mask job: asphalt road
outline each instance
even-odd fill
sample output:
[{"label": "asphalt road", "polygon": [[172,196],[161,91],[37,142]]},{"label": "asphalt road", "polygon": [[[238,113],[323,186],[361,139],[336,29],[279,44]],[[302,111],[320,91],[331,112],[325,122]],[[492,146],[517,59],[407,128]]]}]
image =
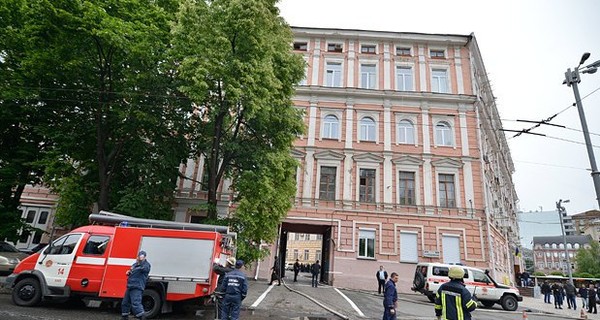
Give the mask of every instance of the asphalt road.
[{"label": "asphalt road", "polygon": [[[264,281],[250,281],[250,290],[248,296],[244,301],[241,319],[255,320],[260,319],[330,320],[337,319],[382,319],[382,296],[373,293],[338,289],[329,286],[311,287],[309,278],[301,278],[298,283],[291,283],[280,286],[270,286]],[[0,320],[92,320],[119,319],[119,311],[109,307],[95,308],[86,307],[76,303],[61,303],[45,302],[40,307],[27,308],[15,306],[6,291],[0,291]],[[433,306],[424,296],[412,295],[401,295],[398,310],[398,319],[414,320],[421,319],[435,319]],[[491,319],[496,320],[523,319],[521,312],[506,312],[497,307],[491,310],[485,309],[479,309],[473,313],[473,319]],[[205,310],[201,308],[197,310],[161,315],[159,319],[214,319],[214,313],[209,309]],[[541,314],[529,313],[528,320],[557,319],[568,319]]]}]

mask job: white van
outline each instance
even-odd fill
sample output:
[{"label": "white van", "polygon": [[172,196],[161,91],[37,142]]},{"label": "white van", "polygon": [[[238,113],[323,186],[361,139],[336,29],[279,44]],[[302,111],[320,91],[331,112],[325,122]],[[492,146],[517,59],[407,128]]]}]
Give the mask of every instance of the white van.
[{"label": "white van", "polygon": [[[490,277],[487,270],[485,272],[476,268],[464,266],[460,266],[465,272],[464,280],[465,286],[472,294],[476,295],[477,299],[482,303],[484,307],[490,308],[497,303],[501,305],[504,310],[511,311],[515,311],[518,307],[518,301],[524,300],[517,288],[499,284]],[[426,295],[431,302],[434,302],[436,293],[440,286],[444,283],[450,281],[448,275],[449,269],[452,265],[437,263],[418,263],[416,269],[412,290]]]}]

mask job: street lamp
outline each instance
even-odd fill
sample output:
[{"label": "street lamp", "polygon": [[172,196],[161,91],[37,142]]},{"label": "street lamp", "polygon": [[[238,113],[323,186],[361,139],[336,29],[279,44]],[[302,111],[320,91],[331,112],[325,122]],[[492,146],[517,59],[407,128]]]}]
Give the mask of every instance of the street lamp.
[{"label": "street lamp", "polygon": [[[582,55],[578,66],[572,71],[568,67],[563,83],[568,86],[572,86],[581,123],[589,159],[591,165],[592,173],[591,172],[596,194],[596,199],[600,209],[600,173],[597,167],[595,158],[585,116],[578,88],[578,85],[581,81],[579,74],[581,65],[590,57],[590,53],[587,52]],[[591,74],[596,73],[600,65],[600,60],[581,68],[581,73],[587,73]]]},{"label": "street lamp", "polygon": [[571,201],[569,200],[564,200],[564,202],[561,198],[556,204],[556,205],[559,215],[561,227],[563,239],[563,242],[565,257],[566,258],[568,274],[570,283],[573,284],[572,270],[571,265],[569,254],[567,249],[566,234],[563,221],[563,214],[567,215],[566,214],[566,209],[562,205],[562,203],[568,203]]}]

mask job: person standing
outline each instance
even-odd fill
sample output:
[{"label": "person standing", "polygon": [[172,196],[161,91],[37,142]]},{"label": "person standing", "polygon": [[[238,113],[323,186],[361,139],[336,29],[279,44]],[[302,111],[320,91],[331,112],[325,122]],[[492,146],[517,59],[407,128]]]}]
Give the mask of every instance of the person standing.
[{"label": "person standing", "polygon": [[138,319],[146,319],[145,312],[142,303],[142,297],[151,267],[150,263],[146,259],[146,252],[142,250],[138,254],[135,262],[126,273],[127,277],[127,287],[121,306],[122,319],[125,320],[129,318],[130,311],[133,311],[134,316]]},{"label": "person standing", "polygon": [[586,285],[582,284],[579,289],[578,292],[579,297],[581,298],[582,304],[582,309],[586,309],[587,307],[588,293],[588,289],[584,286]]},{"label": "person standing", "polygon": [[566,296],[567,300],[568,308],[569,309],[573,308],[575,310],[577,309],[576,302],[576,288],[571,281],[567,281],[564,288],[565,288]]},{"label": "person standing", "polygon": [[551,299],[552,291],[550,286],[547,281],[548,280],[545,280],[542,285],[541,288],[541,293],[544,294],[544,303],[548,303],[549,304],[551,303]]},{"label": "person standing", "polygon": [[451,280],[441,285],[436,294],[435,303],[435,313],[438,320],[442,319],[463,320],[471,320],[471,313],[477,308],[477,304],[471,295],[471,294],[465,287],[463,280],[465,272],[461,267],[455,266],[451,266],[448,275]]},{"label": "person standing", "polygon": [[380,266],[379,270],[376,272],[376,276],[378,283],[378,294],[381,294],[383,289],[384,289],[388,275],[387,271],[386,270],[385,271],[383,266]]},{"label": "person standing", "polygon": [[271,268],[272,272],[271,276],[271,280],[269,284],[270,285],[272,284],[274,280],[277,280],[278,282],[278,286],[282,285],[281,284],[280,269],[280,265],[279,260],[277,256],[275,256],[274,259],[275,260],[274,263],[273,267]]},{"label": "person standing", "polygon": [[588,294],[588,313],[592,313],[597,314],[596,297],[596,291],[593,284],[591,284],[589,285]]},{"label": "person standing", "polygon": [[221,314],[223,313],[223,298],[224,292],[220,291],[224,288],[222,284],[224,280],[226,274],[234,270],[236,261],[235,257],[229,257],[226,261],[226,265],[222,266],[217,263],[213,264],[213,271],[219,275],[217,283],[217,290],[215,291],[216,299],[216,304],[217,314],[216,319],[219,319]]},{"label": "person standing", "polygon": [[240,270],[244,264],[244,260],[237,260],[235,264],[235,270],[226,273],[222,285],[221,291],[225,293],[223,300],[223,311],[221,315],[221,320],[239,320],[240,316],[240,310],[242,301],[245,299],[248,289],[248,282],[244,273]]},{"label": "person standing", "polygon": [[312,280],[312,287],[317,287],[318,285],[318,278],[320,273],[321,267],[319,263],[319,260],[316,260],[315,264],[313,264],[311,268]]},{"label": "person standing", "polygon": [[294,282],[297,282],[297,277],[300,270],[300,266],[299,259],[296,259],[296,261],[293,266],[294,276]]},{"label": "person standing", "polygon": [[384,310],[383,320],[393,320],[397,319],[396,311],[397,305],[397,293],[396,284],[398,280],[398,274],[394,272],[391,275],[389,280],[385,283],[384,290],[384,298],[383,302]]}]

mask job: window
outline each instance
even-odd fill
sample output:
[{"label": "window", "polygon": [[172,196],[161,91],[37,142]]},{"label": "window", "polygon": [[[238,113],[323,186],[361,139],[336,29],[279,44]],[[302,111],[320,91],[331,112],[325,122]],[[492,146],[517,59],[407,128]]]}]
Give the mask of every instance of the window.
[{"label": "window", "polygon": [[326,86],[335,87],[341,87],[341,80],[342,64],[338,62],[327,62],[326,67]]},{"label": "window", "polygon": [[323,125],[323,133],[322,137],[328,139],[338,139],[339,135],[339,122],[338,118],[334,115],[328,115],[324,118]]},{"label": "window", "polygon": [[35,210],[29,210],[27,214],[26,221],[26,223],[33,223],[35,218],[36,212]]},{"label": "window", "polygon": [[574,245],[574,249],[578,250],[580,247],[579,243],[575,243]]},{"label": "window", "polygon": [[401,232],[400,237],[400,242],[401,240],[400,247],[401,251],[400,252],[400,260],[404,262],[418,262],[417,233],[411,233]]},{"label": "window", "polygon": [[457,263],[461,263],[460,254],[459,237],[455,236],[442,236],[443,256],[445,264]]},{"label": "window", "polygon": [[552,249],[557,249],[557,244],[556,243],[552,243]]},{"label": "window", "polygon": [[309,260],[309,251],[310,250],[306,249],[304,251],[304,260],[307,261]]},{"label": "window", "polygon": [[103,255],[106,250],[107,246],[108,243],[110,238],[107,236],[91,235],[93,236],[90,236],[84,248],[83,253],[83,254],[98,255]]},{"label": "window", "polygon": [[415,198],[415,173],[411,172],[399,171],[399,182],[400,204],[403,205],[416,205]]},{"label": "window", "polygon": [[376,46],[374,45],[361,45],[361,53],[366,54],[375,54],[376,52]]},{"label": "window", "polygon": [[323,239],[323,235],[321,234],[317,234],[317,240],[322,240]]},{"label": "window", "polygon": [[401,91],[412,91],[413,89],[413,80],[412,69],[413,68],[409,67],[398,66],[396,69],[396,90]]},{"label": "window", "polygon": [[298,233],[295,234],[295,239],[296,241],[300,240],[300,234]]},{"label": "window", "polygon": [[321,261],[322,259],[322,255],[321,250],[316,250],[316,253],[315,260],[317,260]]},{"label": "window", "polygon": [[411,56],[411,48],[409,47],[396,47],[396,55],[401,56]]},{"label": "window", "polygon": [[550,247],[549,243],[545,243],[544,246],[546,248],[550,248]]},{"label": "window", "polygon": [[439,174],[439,198],[441,207],[456,207],[455,195],[454,174]]},{"label": "window", "polygon": [[294,50],[299,51],[307,51],[307,42],[294,42],[293,46]]},{"label": "window", "polygon": [[375,89],[376,87],[376,65],[374,64],[362,64],[361,67],[361,88],[368,89]]},{"label": "window", "polygon": [[330,52],[341,52],[343,51],[343,47],[342,44],[334,43],[329,43],[327,47],[327,51]]},{"label": "window", "polygon": [[190,216],[190,223],[194,223],[201,224],[203,221],[203,217],[198,215],[194,215]]},{"label": "window", "polygon": [[472,270],[474,282],[489,283],[491,282],[485,273],[477,270]]},{"label": "window", "polygon": [[320,174],[319,199],[324,200],[335,200],[336,182],[336,167],[332,167],[322,166],[321,169]]},{"label": "window", "polygon": [[398,123],[398,143],[407,144],[414,144],[415,142],[415,137],[414,126],[412,122],[408,120],[404,119]]},{"label": "window", "polygon": [[81,236],[80,234],[73,234],[69,235],[66,235],[58,239],[52,243],[52,246],[47,247],[43,254],[56,255],[60,255],[71,254],[74,250],[74,249],[78,242]]},{"label": "window", "polygon": [[43,234],[43,232],[39,232],[39,231],[35,233],[33,238],[32,240],[32,244],[39,244],[41,240],[41,238]]},{"label": "window", "polygon": [[550,252],[546,252],[546,257],[551,257],[551,253]]},{"label": "window", "polygon": [[430,57],[433,58],[445,58],[445,51],[443,50],[430,50]]},{"label": "window", "polygon": [[48,211],[42,211],[38,220],[38,224],[46,224],[49,213]]},{"label": "window", "polygon": [[299,259],[299,254],[298,249],[294,249],[293,252],[293,258],[294,260]]},{"label": "window", "polygon": [[29,231],[22,231],[21,236],[20,234],[19,242],[22,243],[27,243],[28,239],[29,239],[30,233]]},{"label": "window", "polygon": [[371,118],[370,117],[366,117],[360,120],[360,141],[376,141],[375,135],[376,135],[375,121]]},{"label": "window", "polygon": [[358,256],[364,258],[375,258],[375,230],[359,230],[359,251]]},{"label": "window", "polygon": [[375,177],[376,169],[360,169],[360,174],[359,197],[359,202],[375,202]]},{"label": "window", "polygon": [[453,146],[453,138],[451,126],[446,122],[442,121],[438,123],[437,123],[435,128],[436,136],[436,145],[443,146]]},{"label": "window", "polygon": [[559,249],[564,249],[564,244],[562,243],[559,244]]},{"label": "window", "polygon": [[448,91],[448,82],[447,71],[443,69],[433,69],[432,72],[432,92],[445,93],[449,92]]}]

